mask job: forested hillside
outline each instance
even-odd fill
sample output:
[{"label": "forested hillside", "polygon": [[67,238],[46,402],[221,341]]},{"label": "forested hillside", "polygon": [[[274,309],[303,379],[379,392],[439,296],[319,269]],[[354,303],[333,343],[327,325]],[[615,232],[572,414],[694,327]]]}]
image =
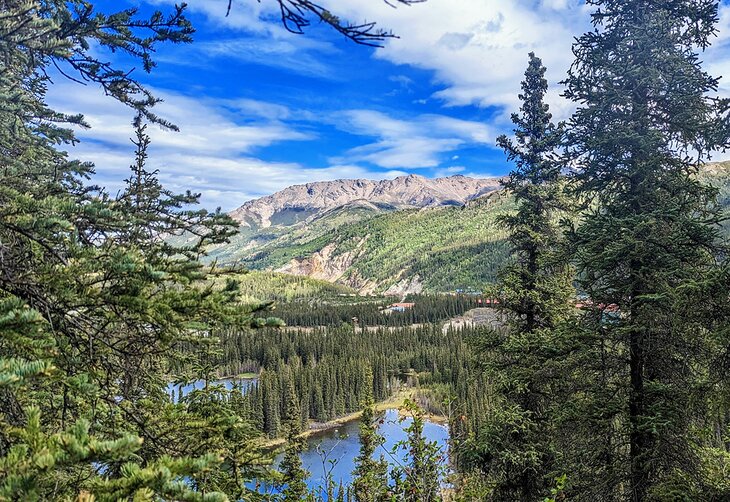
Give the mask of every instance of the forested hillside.
[{"label": "forested hillside", "polygon": [[315,299],[319,300],[341,296],[355,295],[355,291],[345,286],[303,276],[295,276],[273,272],[251,271],[234,275],[239,285],[239,298],[242,303],[261,303],[273,301],[279,303],[288,303],[296,300],[303,301]]},{"label": "forested hillside", "polygon": [[227,245],[217,246],[210,254],[223,264],[236,263],[248,268],[276,270],[295,275],[303,275],[343,284],[365,293],[384,292],[394,294],[425,291],[442,292],[460,289],[480,289],[494,280],[496,272],[507,256],[508,248],[504,241],[505,233],[496,222],[499,216],[507,213],[512,206],[509,197],[497,193],[469,202],[466,206],[400,210],[377,215],[360,206],[345,206],[331,211],[304,226],[290,227],[272,227],[254,232],[245,226]]},{"label": "forested hillside", "polygon": [[[496,274],[507,258],[509,249],[504,228],[497,223],[499,218],[514,209],[514,202],[505,193],[495,193],[472,201],[463,206],[392,210],[381,212],[366,204],[350,204],[328,211],[304,225],[273,225],[264,229],[241,228],[229,243],[216,246],[210,254],[222,264],[235,263],[254,270],[278,270],[288,274],[305,276],[341,284],[363,293],[388,293],[396,295],[422,291],[443,292],[465,289],[481,290],[495,280]],[[730,163],[712,163],[701,169],[699,179],[720,188],[719,204],[730,208]]]}]

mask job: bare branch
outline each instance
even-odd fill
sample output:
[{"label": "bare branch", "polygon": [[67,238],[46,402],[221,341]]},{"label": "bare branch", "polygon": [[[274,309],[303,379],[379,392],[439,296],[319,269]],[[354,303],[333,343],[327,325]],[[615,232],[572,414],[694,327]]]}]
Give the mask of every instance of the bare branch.
[{"label": "bare branch", "polygon": [[[305,28],[311,25],[310,17],[327,24],[347,38],[358,44],[373,47],[382,47],[382,43],[388,39],[399,38],[391,31],[378,28],[375,22],[365,22],[358,24],[352,24],[343,20],[322,6],[309,0],[276,0],[279,4],[282,23],[287,31],[296,34],[303,34]],[[427,0],[382,0],[389,6],[395,8],[400,5],[409,6],[413,4],[425,2]],[[228,0],[226,16],[230,14],[233,0]]]}]

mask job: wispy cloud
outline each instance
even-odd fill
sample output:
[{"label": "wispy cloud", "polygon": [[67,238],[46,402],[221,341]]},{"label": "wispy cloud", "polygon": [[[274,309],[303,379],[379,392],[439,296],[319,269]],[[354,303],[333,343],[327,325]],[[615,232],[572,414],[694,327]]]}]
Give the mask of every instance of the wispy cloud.
[{"label": "wispy cloud", "polygon": [[[166,131],[154,126],[147,128],[151,138],[150,167],[159,169],[161,180],[173,190],[193,189],[202,193],[204,204],[209,207],[220,206],[230,210],[250,198],[270,193],[295,183],[338,178],[387,178],[406,174],[409,168],[439,167],[442,161],[450,161],[455,150],[464,145],[491,144],[494,133],[487,125],[436,114],[424,114],[406,118],[394,118],[382,112],[362,109],[320,115],[291,110],[283,105],[248,99],[226,99],[194,98],[158,89],[154,92],[165,101],[158,106],[157,113],[180,126],[180,132]],[[91,87],[79,94],[71,83],[52,88],[51,101],[60,111],[82,112],[92,129],[77,131],[82,142],[71,150],[72,155],[97,163],[97,181],[113,192],[120,189],[132,159],[131,126],[132,112]],[[362,143],[332,156],[326,166],[304,166],[296,158],[289,162],[273,162],[260,159],[255,155],[259,149],[286,141],[315,141],[319,139],[311,131],[322,125],[333,125]],[[308,123],[306,133],[300,130],[303,115]],[[294,115],[297,127],[288,121]],[[455,173],[454,167],[442,172]],[[367,165],[378,166],[376,171]]]},{"label": "wispy cloud", "polygon": [[[201,191],[205,207],[221,206],[229,210],[248,198],[282,188],[294,179],[311,179],[315,174],[295,162],[266,162],[251,155],[258,149],[283,141],[310,141],[316,138],[311,132],[299,131],[284,122],[291,112],[284,106],[247,99],[214,100],[205,98],[197,99],[157,89],[154,93],[165,101],[158,106],[157,113],[181,127],[179,132],[167,131],[151,125],[148,132],[152,140],[149,163],[152,168],[159,169],[162,181],[171,189]],[[76,131],[82,142],[69,150],[73,156],[95,163],[97,172],[96,182],[113,192],[120,190],[133,156],[131,110],[103,95],[101,91],[90,86],[81,93],[75,84],[60,84],[51,88],[50,101],[59,111],[82,112],[92,129]]]},{"label": "wispy cloud", "polygon": [[[161,56],[163,60],[177,64],[204,67],[211,64],[219,64],[224,61],[254,64],[287,70],[293,73],[322,79],[337,80],[342,78],[336,68],[327,63],[327,56],[337,53],[338,49],[330,43],[313,37],[301,37],[287,31],[282,25],[280,18],[280,12],[275,2],[269,0],[261,1],[243,1],[233,2],[233,8],[228,13],[228,0],[197,0],[188,4],[188,10],[193,13],[204,15],[210,24],[215,26],[220,36],[214,40],[196,41],[187,51],[188,57],[182,58],[166,55]],[[147,0],[154,4],[176,4],[178,0]]]},{"label": "wispy cloud", "polygon": [[451,166],[445,168],[439,169],[435,171],[435,176],[440,177],[446,177],[464,173],[466,169],[464,166]]},{"label": "wispy cloud", "polygon": [[[309,140],[313,138],[312,134],[298,131],[286,125],[280,118],[288,114],[287,107],[251,100],[216,100],[204,98],[194,98],[153,88],[153,93],[164,101],[156,107],[156,113],[180,127],[180,132],[172,133],[151,126],[149,133],[156,147],[178,151],[188,151],[203,154],[217,152],[247,153],[256,148],[270,145],[276,142],[295,140]],[[129,145],[131,114],[130,109],[104,96],[99,90],[89,86],[81,93],[75,84],[65,83],[52,88],[51,100],[57,110],[68,112],[83,113],[91,127],[90,132],[82,131],[82,136],[117,147]]]},{"label": "wispy cloud", "polygon": [[285,39],[274,39],[267,37],[255,37],[249,36],[197,43],[192,46],[189,50],[195,57],[183,59],[172,59],[168,57],[166,61],[178,64],[204,67],[210,64],[220,64],[224,62],[231,62],[255,64],[286,70],[293,73],[321,79],[338,80],[344,77],[338,73],[336,68],[328,64],[323,56],[337,52],[335,48],[330,44],[312,39],[290,35]]},{"label": "wispy cloud", "polygon": [[[376,141],[346,151],[346,158],[356,162],[368,162],[384,168],[421,168],[436,167],[440,165],[445,154],[452,152],[463,146],[478,144],[491,145],[495,134],[485,123],[462,120],[442,115],[430,114],[419,115],[409,119],[397,119],[378,111],[368,110],[352,110],[336,114],[332,119],[336,126],[352,134],[377,138]],[[333,161],[341,161],[339,157]]]},{"label": "wispy cloud", "polygon": [[[590,28],[589,9],[582,0],[430,0],[423,4],[394,9],[381,0],[323,0],[321,4],[352,22],[375,19],[382,26],[392,30],[400,36],[387,42],[384,48],[373,52],[374,56],[397,64],[432,70],[439,88],[431,97],[448,106],[497,106],[504,112],[496,117],[503,127],[508,121],[509,113],[516,107],[520,81],[527,63],[527,52],[536,51],[549,67],[548,75],[553,84],[549,99],[557,118],[566,118],[574,107],[559,96],[558,82],[563,79],[572,59],[571,45],[575,36]],[[230,16],[225,18],[226,2],[222,0],[200,0],[191,4],[192,11],[206,15],[210,21],[242,34],[242,38],[200,44],[198,49],[209,57],[238,58],[243,61],[284,68],[298,73],[325,78],[337,78],[337,69],[327,65],[327,54],[336,49],[330,44],[310,37],[293,37],[282,29],[274,1],[236,2]],[[398,90],[408,92],[410,85],[403,74],[388,77],[399,86]],[[173,0],[154,0],[169,3]]]},{"label": "wispy cloud", "polygon": [[[180,127],[180,132],[165,131],[155,126],[148,127],[151,142],[149,167],[159,170],[161,182],[174,191],[191,189],[201,193],[203,205],[211,208],[219,206],[229,211],[249,199],[274,192],[292,184],[340,178],[389,178],[407,174],[402,168],[438,164],[437,156],[467,141],[478,141],[488,134],[483,127],[472,130],[462,121],[440,116],[420,116],[411,121],[394,119],[378,112],[359,110],[337,114],[337,118],[301,113],[279,104],[249,99],[225,99],[195,98],[156,89],[155,94],[163,99],[156,112]],[[75,85],[68,83],[53,87],[50,96],[51,104],[61,111],[82,112],[92,129],[76,131],[82,142],[69,150],[73,156],[95,163],[97,171],[96,181],[113,193],[121,189],[133,156],[131,110],[102,95],[101,91],[89,86],[82,94]],[[324,122],[334,121],[353,135],[362,137],[362,145],[323,166],[306,166],[295,160],[288,162],[271,162],[256,157],[257,150],[283,141],[314,141],[319,138],[310,132],[303,132],[287,122],[293,115],[300,125],[302,115],[312,122],[306,130],[311,131]],[[366,162],[389,169],[375,171],[362,164]],[[372,144],[367,143],[374,134],[383,138]],[[375,123],[379,129],[373,134]]]}]

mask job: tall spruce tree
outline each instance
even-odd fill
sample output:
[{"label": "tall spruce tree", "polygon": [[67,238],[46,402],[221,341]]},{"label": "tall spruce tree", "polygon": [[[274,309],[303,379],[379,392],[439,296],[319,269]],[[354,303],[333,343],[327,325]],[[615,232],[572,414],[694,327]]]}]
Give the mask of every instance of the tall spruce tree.
[{"label": "tall spruce tree", "polygon": [[374,404],[372,395],[373,379],[372,369],[368,366],[366,370],[365,383],[367,387],[363,411],[359,427],[359,433],[360,451],[355,460],[355,468],[353,472],[352,491],[357,502],[376,502],[382,500],[387,491],[388,485],[387,478],[388,468],[387,463],[381,455],[379,460],[373,458],[377,450],[383,443],[384,439],[378,432],[378,427],[375,415]]},{"label": "tall spruce tree", "polygon": [[714,389],[709,374],[716,347],[716,326],[703,315],[708,279],[717,270],[719,215],[714,190],[697,180],[697,173],[712,150],[727,145],[726,102],[714,97],[719,82],[702,69],[698,52],[706,48],[717,31],[718,2],[713,0],[592,0],[594,30],[578,38],[573,49],[576,59],[568,75],[566,96],[579,105],[570,122],[571,161],[588,211],[572,236],[581,286],[593,302],[581,323],[575,360],[581,364],[566,425],[571,431],[573,449],[570,488],[576,496],[593,500],[706,499],[707,481],[700,456],[707,437],[709,403]]},{"label": "tall spruce tree", "polygon": [[[69,160],[55,145],[73,140],[73,134],[58,123],[82,123],[81,117],[59,114],[45,105],[45,93],[50,82],[45,66],[66,63],[83,77],[104,87],[108,93],[156,120],[148,107],[155,101],[123,73],[95,59],[88,50],[92,40],[141,58],[149,70],[149,52],[157,42],[186,40],[190,29],[180,9],[168,17],[156,14],[147,20],[136,19],[133,10],[113,16],[96,15],[89,4],[80,2],[20,2],[0,1],[0,236],[2,323],[0,327],[0,413],[0,471],[2,498],[17,500],[73,499],[87,492],[101,498],[155,497],[223,500],[223,493],[196,494],[194,485],[181,483],[183,476],[191,480],[220,462],[212,451],[198,460],[186,457],[207,452],[172,448],[150,418],[154,400],[163,398],[164,353],[172,340],[189,332],[190,322],[205,322],[221,312],[218,294],[180,286],[199,276],[200,267],[192,259],[174,260],[157,243],[143,249],[130,243],[115,245],[115,239],[132,228],[116,202],[86,182],[92,166]],[[130,387],[123,368],[131,366],[130,356],[136,358],[136,381]],[[204,214],[187,221],[214,230]],[[165,456],[178,453],[176,460]]]},{"label": "tall spruce tree", "polygon": [[304,447],[304,440],[301,436],[301,409],[298,396],[295,390],[293,382],[289,380],[287,387],[285,406],[286,410],[284,426],[286,427],[286,445],[283,459],[279,467],[282,474],[283,494],[283,500],[291,502],[303,500],[308,490],[305,481],[308,473],[302,466],[300,455]]},{"label": "tall spruce tree", "polygon": [[561,235],[559,221],[567,203],[561,173],[563,163],[557,150],[562,144],[564,133],[563,124],[554,124],[545,97],[548,90],[548,83],[545,77],[546,69],[539,58],[530,52],[528,65],[519,98],[522,103],[519,113],[512,114],[515,140],[503,135],[496,142],[506,152],[508,161],[515,163],[516,167],[502,183],[503,187],[513,195],[517,204],[517,213],[501,218],[509,233],[513,262],[501,271],[498,285],[499,309],[507,315],[512,333],[533,333],[539,330],[552,328],[562,321],[571,310],[570,300],[574,295],[571,272],[560,257]]},{"label": "tall spruce tree", "polygon": [[558,149],[563,139],[563,125],[555,125],[544,98],[548,88],[544,66],[539,58],[531,52],[522,87],[520,113],[513,114],[515,140],[500,136],[498,142],[516,166],[502,185],[516,198],[517,212],[503,218],[512,246],[512,261],[501,271],[497,287],[500,311],[507,321],[507,327],[487,333],[476,341],[483,358],[484,367],[494,382],[495,406],[478,432],[475,449],[479,459],[476,466],[486,475],[491,489],[490,497],[495,500],[536,500],[547,494],[554,463],[554,446],[550,437],[550,407],[555,404],[550,392],[558,378],[550,361],[554,357],[557,344],[555,328],[573,312],[572,300],[575,294],[572,284],[572,271],[560,254],[562,237],[558,221],[566,204]]}]

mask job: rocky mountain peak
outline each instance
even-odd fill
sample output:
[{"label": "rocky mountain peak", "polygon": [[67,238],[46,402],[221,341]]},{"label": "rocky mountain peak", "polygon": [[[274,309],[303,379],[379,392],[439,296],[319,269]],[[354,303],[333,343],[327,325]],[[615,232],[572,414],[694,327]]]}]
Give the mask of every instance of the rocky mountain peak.
[{"label": "rocky mountain peak", "polygon": [[417,208],[461,204],[499,189],[499,178],[472,178],[460,175],[433,179],[414,174],[410,174],[391,179],[377,181],[364,179],[342,179],[291,186],[271,195],[249,201],[229,214],[243,226],[264,228],[274,225],[291,225],[314,218],[327,211],[361,200],[374,204],[395,209]]}]

